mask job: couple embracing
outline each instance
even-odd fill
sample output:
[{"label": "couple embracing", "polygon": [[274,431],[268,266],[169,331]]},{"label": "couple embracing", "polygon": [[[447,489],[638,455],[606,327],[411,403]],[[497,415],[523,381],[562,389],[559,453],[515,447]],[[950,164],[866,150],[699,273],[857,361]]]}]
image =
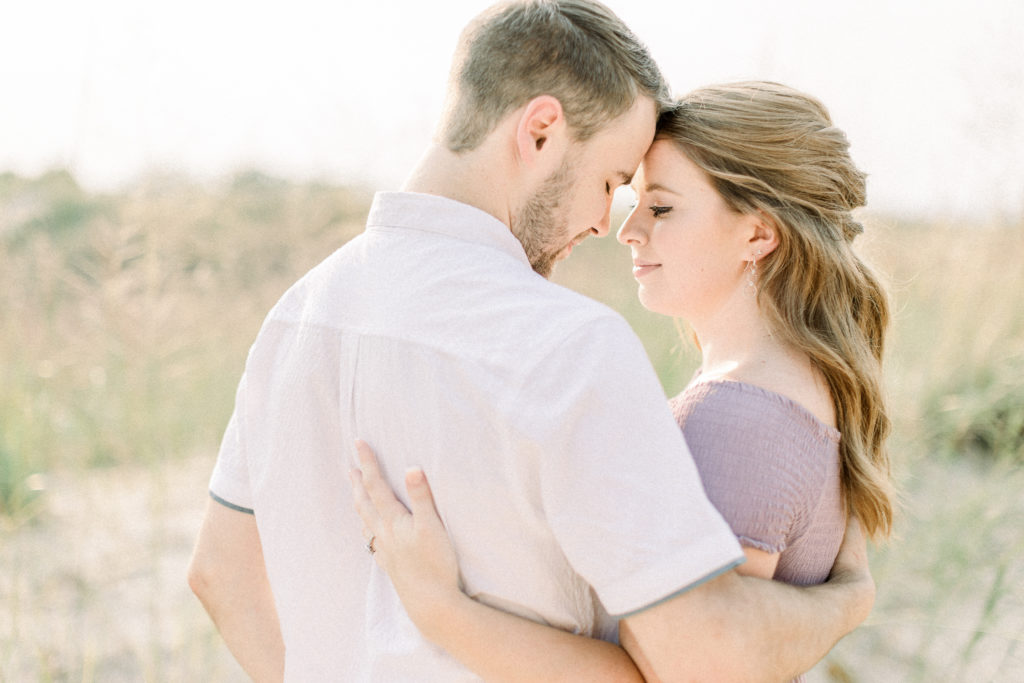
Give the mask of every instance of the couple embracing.
[{"label": "couple embracing", "polygon": [[[810,668],[868,615],[874,596],[864,537],[888,534],[893,512],[879,371],[889,307],[882,286],[852,248],[861,227],[850,213],[865,202],[864,176],[849,158],[847,140],[818,100],[777,83],[748,82],[706,87],[674,100],[648,51],[616,16],[594,0],[521,0],[489,8],[464,30],[454,58],[445,113],[434,142],[400,192],[377,193],[364,231],[297,282],[271,310],[250,352],[210,485],[211,496],[188,578],[236,658],[255,680],[323,681],[792,680]],[[631,251],[640,300],[649,310],[687,320],[702,356],[701,368],[680,394],[668,402],[636,336],[617,313],[545,279],[582,239],[609,235],[612,194],[621,185],[631,185],[638,202],[615,237]]]}]

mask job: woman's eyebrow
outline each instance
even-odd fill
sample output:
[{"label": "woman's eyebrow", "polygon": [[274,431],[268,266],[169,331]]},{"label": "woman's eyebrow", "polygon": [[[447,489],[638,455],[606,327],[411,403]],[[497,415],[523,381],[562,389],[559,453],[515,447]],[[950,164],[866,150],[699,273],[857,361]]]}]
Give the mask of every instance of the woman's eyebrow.
[{"label": "woman's eyebrow", "polygon": [[668,187],[658,183],[650,183],[645,186],[645,192],[662,191],[674,194],[679,194]]}]

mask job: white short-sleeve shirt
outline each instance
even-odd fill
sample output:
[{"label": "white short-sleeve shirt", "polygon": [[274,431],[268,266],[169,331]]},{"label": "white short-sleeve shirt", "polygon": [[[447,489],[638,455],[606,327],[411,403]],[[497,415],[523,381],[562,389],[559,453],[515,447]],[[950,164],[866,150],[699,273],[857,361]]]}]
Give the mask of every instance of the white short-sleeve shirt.
[{"label": "white short-sleeve shirt", "polygon": [[366,552],[346,473],[355,464],[353,439],[363,438],[376,450],[392,486],[404,497],[403,473],[411,464],[424,467],[457,552],[467,593],[484,602],[572,632],[615,640],[617,616],[643,609],[740,562],[743,554],[726,523],[706,499],[693,463],[642,346],[623,319],[609,308],[537,276],[507,226],[478,209],[440,197],[403,193],[378,193],[364,231],[297,282],[270,312],[249,354],[210,487],[212,496],[230,506],[254,511],[286,648],[286,680],[407,681],[478,680],[448,655],[423,639],[408,619],[389,582]]}]

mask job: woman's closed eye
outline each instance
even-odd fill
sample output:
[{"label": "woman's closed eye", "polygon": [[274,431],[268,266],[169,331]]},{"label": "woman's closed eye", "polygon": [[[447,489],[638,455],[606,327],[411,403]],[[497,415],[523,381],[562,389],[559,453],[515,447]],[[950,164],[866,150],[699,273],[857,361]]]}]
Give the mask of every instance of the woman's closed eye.
[{"label": "woman's closed eye", "polygon": [[671,211],[673,207],[667,206],[652,205],[648,207],[654,217],[657,218],[663,217]]}]

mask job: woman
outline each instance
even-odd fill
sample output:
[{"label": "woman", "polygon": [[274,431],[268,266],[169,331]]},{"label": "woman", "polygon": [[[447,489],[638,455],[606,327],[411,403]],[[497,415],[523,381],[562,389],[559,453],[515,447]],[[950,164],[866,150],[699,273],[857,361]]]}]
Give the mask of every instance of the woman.
[{"label": "woman", "polygon": [[[633,182],[638,204],[617,235],[631,250],[641,303],[652,311],[686,319],[703,359],[690,385],[670,402],[711,498],[743,545],[748,561],[736,571],[797,584],[816,584],[826,580],[842,539],[848,513],[857,517],[869,535],[880,538],[891,531],[893,501],[884,442],[889,428],[879,378],[889,306],[881,284],[851,248],[862,228],[850,213],[865,202],[865,178],[849,157],[847,140],[818,100],[776,83],[748,82],[702,88],[686,96],[660,118],[656,137]],[[457,589],[457,568],[421,471],[407,476],[414,515],[408,516],[396,501],[369,500],[356,474],[357,506],[370,534],[384,532],[387,543],[371,538],[379,564],[387,569],[416,625],[473,670],[483,661],[507,663],[507,670],[521,676],[526,665],[544,671],[545,638],[554,638],[554,629],[531,629],[528,646],[539,657],[525,660],[507,640],[496,639],[504,628],[488,607],[468,611],[431,609]],[[484,649],[462,633],[490,634],[480,642],[500,643]]]}]

